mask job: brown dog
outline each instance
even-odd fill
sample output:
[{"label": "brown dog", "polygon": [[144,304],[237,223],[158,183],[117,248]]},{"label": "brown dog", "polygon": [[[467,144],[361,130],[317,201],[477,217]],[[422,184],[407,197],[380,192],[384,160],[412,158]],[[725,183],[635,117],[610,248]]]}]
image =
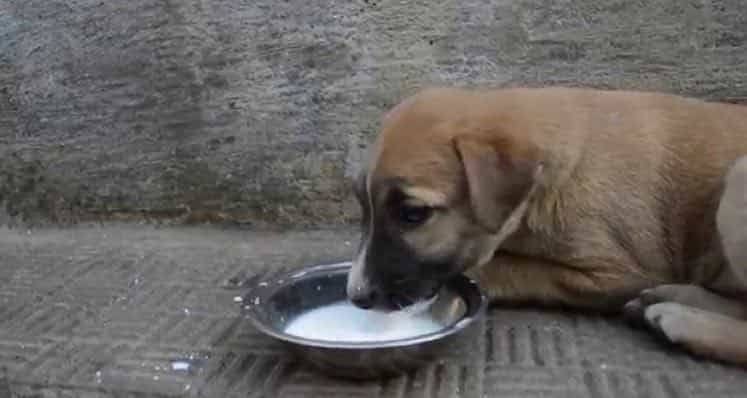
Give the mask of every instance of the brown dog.
[{"label": "brown dog", "polygon": [[395,308],[433,296],[443,280],[466,270],[478,279],[494,301],[533,302],[607,311],[625,309],[673,341],[703,355],[747,365],[747,229],[747,160],[739,160],[747,151],[747,108],[654,93],[558,88],[483,90],[441,88],[425,90],[399,104],[384,118],[382,130],[370,153],[371,157],[355,188],[363,210],[363,238],[348,280],[348,297],[359,306]]}]

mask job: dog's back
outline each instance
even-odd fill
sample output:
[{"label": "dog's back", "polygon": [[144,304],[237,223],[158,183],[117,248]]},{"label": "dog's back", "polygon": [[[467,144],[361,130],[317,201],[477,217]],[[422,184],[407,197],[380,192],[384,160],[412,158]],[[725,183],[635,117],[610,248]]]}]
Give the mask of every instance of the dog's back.
[{"label": "dog's back", "polygon": [[[663,280],[687,280],[697,283],[705,283],[713,278],[724,260],[718,236],[715,219],[725,174],[736,159],[747,152],[747,109],[736,105],[712,103],[667,94],[558,88],[499,90],[485,94],[498,99],[490,102],[507,104],[515,116],[509,129],[533,135],[529,138],[564,166],[552,168],[560,174],[550,177],[557,183],[541,202],[543,207],[529,214],[529,223],[548,229],[544,235],[520,234],[506,245],[530,255],[560,255],[574,258],[593,257],[601,251],[611,252],[610,244],[630,254],[647,277]],[[571,242],[572,252],[562,253],[561,242]],[[531,252],[540,247],[548,253]],[[602,240],[601,236],[612,236],[613,240]]]}]

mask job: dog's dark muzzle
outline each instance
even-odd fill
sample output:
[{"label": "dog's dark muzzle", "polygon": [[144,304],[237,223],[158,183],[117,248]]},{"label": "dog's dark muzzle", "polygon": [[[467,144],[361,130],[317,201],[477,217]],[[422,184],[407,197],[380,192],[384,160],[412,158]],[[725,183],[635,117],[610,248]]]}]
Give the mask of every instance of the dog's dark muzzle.
[{"label": "dog's dark muzzle", "polygon": [[353,304],[360,308],[366,309],[399,310],[420,301],[428,300],[434,297],[438,292],[442,284],[434,280],[414,280],[405,282],[396,282],[388,284],[377,284],[364,287],[348,293],[349,298]]}]

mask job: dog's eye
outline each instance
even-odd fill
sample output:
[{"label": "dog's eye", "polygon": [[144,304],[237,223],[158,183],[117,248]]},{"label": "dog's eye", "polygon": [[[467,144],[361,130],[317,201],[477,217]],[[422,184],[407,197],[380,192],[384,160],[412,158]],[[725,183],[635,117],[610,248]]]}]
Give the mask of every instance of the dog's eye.
[{"label": "dog's eye", "polygon": [[399,218],[402,223],[410,225],[415,225],[420,224],[424,222],[431,216],[432,212],[432,208],[425,206],[412,206],[404,205],[399,208]]}]

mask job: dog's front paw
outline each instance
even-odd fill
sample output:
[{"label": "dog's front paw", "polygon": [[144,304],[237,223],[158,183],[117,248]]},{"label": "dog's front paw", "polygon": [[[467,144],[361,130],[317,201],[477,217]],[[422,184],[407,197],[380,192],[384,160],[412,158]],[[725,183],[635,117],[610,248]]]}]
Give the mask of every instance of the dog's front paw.
[{"label": "dog's front paw", "polygon": [[686,346],[689,350],[697,352],[702,345],[702,339],[712,333],[707,324],[712,314],[707,311],[688,305],[692,302],[698,302],[703,295],[700,288],[690,285],[662,285],[654,288],[643,290],[638,297],[630,301],[624,306],[623,311],[626,318],[637,326],[648,328],[664,339],[672,343]]},{"label": "dog's front paw", "polygon": [[747,313],[747,306],[740,302],[735,300],[720,296],[702,287],[694,285],[685,285],[670,284],[668,285],[662,285],[652,288],[644,290],[640,293],[637,299],[631,301],[624,307],[624,311],[628,318],[637,321],[641,320],[644,316],[643,311],[648,307],[660,303],[678,303],[684,306],[724,315],[733,318],[743,318]]},{"label": "dog's front paw", "polygon": [[687,329],[688,322],[692,323],[692,321],[686,313],[690,308],[678,303],[670,302],[660,302],[653,299],[653,295],[648,291],[644,291],[641,296],[628,302],[623,309],[626,319],[637,326],[650,328],[652,331],[673,343],[682,343],[684,336],[683,330]]},{"label": "dog's front paw", "polygon": [[683,303],[677,299],[682,296],[681,292],[689,289],[689,285],[661,285],[654,288],[645,289],[639,293],[638,297],[626,303],[623,309],[623,313],[628,320],[640,326],[645,326],[646,323],[645,314],[646,309],[658,303],[676,302]]},{"label": "dog's front paw", "polygon": [[693,333],[697,335],[697,330],[699,321],[698,318],[697,310],[678,303],[670,302],[664,302],[651,305],[645,308],[643,312],[643,319],[650,328],[672,343],[679,344],[687,344],[692,338]]},{"label": "dog's front paw", "polygon": [[663,302],[648,304],[644,298],[640,297],[627,304],[625,310],[627,315],[650,329],[658,335],[669,342],[683,347],[692,353],[704,357],[708,357],[741,363],[747,362],[747,323],[721,314],[675,302]]}]

